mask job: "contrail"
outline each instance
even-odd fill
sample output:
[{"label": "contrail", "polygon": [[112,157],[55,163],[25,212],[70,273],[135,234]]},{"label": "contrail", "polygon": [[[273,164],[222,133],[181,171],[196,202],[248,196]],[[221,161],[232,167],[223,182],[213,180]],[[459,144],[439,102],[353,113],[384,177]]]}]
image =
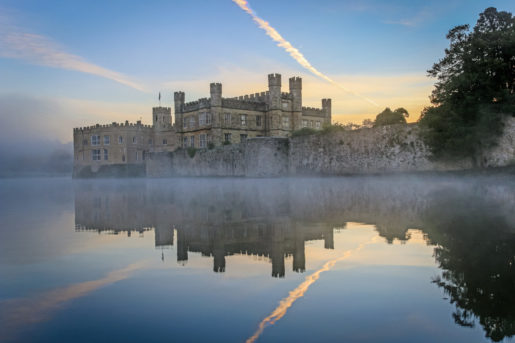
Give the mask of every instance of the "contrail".
[{"label": "contrail", "polygon": [[267,326],[274,324],[283,317],[296,300],[304,296],[305,293],[313,283],[319,279],[321,273],[332,269],[337,262],[344,260],[351,256],[352,254],[361,250],[364,246],[375,242],[378,237],[375,237],[367,242],[362,243],[355,249],[347,251],[341,256],[326,262],[322,267],[306,277],[305,281],[301,283],[298,287],[291,291],[287,297],[282,299],[277,307],[272,311],[273,312],[260,322],[256,331],[251,337],[246,340],[246,343],[254,343]]},{"label": "contrail", "polygon": [[24,60],[30,63],[51,67],[63,69],[72,70],[95,75],[112,80],[140,91],[146,91],[143,86],[131,80],[125,75],[102,67],[86,61],[82,57],[66,52],[50,39],[44,36],[36,34],[24,32],[12,25],[8,24],[6,19],[0,16],[0,57],[18,59]]},{"label": "contrail", "polygon": [[335,81],[312,66],[299,50],[291,45],[291,43],[284,39],[268,22],[257,16],[251,8],[246,0],[233,0],[239,7],[251,16],[253,20],[259,27],[265,31],[268,36],[278,43],[277,45],[282,48],[303,67],[312,73],[321,78],[341,89],[370,103],[377,107],[380,107],[376,102],[362,95],[347,88],[343,85]]},{"label": "contrail", "polygon": [[0,332],[2,332],[2,338],[8,340],[15,340],[17,334],[26,329],[28,325],[46,321],[51,318],[53,312],[57,310],[65,303],[75,299],[83,297],[100,288],[129,278],[135,272],[148,266],[148,261],[139,261],[124,268],[112,271],[102,278],[78,283],[48,291],[25,298],[0,300]]}]

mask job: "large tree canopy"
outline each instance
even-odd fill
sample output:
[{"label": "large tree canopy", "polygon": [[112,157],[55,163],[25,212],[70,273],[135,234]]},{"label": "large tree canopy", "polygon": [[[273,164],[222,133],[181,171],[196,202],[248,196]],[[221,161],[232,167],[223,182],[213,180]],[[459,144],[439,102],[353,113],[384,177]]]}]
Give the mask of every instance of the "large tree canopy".
[{"label": "large tree canopy", "polygon": [[488,8],[481,15],[472,31],[467,24],[458,26],[450,30],[446,38],[450,40],[450,47],[445,50],[445,57],[433,65],[427,74],[437,79],[431,98],[432,106],[425,108],[420,121],[425,130],[424,138],[436,156],[473,156],[482,149],[493,145],[502,131],[502,116],[515,113],[515,17],[510,13],[503,11],[499,12],[494,8]]},{"label": "large tree canopy", "polygon": [[377,115],[373,125],[374,127],[387,125],[400,124],[406,124],[406,119],[404,118],[409,116],[408,111],[402,107],[394,110],[394,111],[387,107],[387,108]]}]

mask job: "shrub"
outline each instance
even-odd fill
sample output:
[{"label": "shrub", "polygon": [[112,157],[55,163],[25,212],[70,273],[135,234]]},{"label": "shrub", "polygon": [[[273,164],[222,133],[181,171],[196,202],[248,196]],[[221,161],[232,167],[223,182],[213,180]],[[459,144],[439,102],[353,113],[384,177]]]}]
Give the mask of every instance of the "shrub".
[{"label": "shrub", "polygon": [[293,131],[291,136],[294,137],[311,135],[316,133],[316,130],[311,128],[303,127],[305,128],[298,129],[300,130]]},{"label": "shrub", "polygon": [[195,156],[197,149],[193,147],[188,147],[187,149],[187,153],[191,159],[192,158]]}]

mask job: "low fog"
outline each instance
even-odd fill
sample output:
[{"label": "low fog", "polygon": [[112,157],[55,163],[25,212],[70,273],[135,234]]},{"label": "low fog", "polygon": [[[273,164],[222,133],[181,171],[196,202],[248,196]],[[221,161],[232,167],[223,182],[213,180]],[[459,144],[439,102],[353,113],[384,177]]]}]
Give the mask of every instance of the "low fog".
[{"label": "low fog", "polygon": [[42,139],[36,139],[31,141],[21,142],[0,142],[0,159],[2,162],[0,165],[0,177],[39,176],[48,176],[71,175],[72,171],[73,155],[73,147],[71,142],[64,144],[58,141],[54,141]]}]

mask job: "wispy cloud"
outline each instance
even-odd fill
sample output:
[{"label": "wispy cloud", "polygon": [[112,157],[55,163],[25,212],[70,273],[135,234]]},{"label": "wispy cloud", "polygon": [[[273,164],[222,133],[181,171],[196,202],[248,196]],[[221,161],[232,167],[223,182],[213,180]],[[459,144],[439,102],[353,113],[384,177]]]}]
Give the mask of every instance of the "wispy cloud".
[{"label": "wispy cloud", "polygon": [[112,80],[140,91],[146,91],[144,86],[131,80],[125,75],[97,65],[89,62],[79,56],[67,52],[50,38],[37,34],[26,32],[18,27],[9,23],[5,17],[0,17],[0,57],[6,58],[19,59],[33,64],[81,72],[91,74]]},{"label": "wispy cloud", "polygon": [[415,15],[409,18],[400,19],[398,20],[384,20],[383,22],[384,24],[395,25],[400,25],[408,27],[414,27],[418,26],[429,19],[432,15],[431,11],[429,9],[425,8],[419,12]]},{"label": "wispy cloud", "polygon": [[233,0],[241,9],[251,16],[253,20],[259,27],[265,31],[267,35],[275,41],[279,47],[283,48],[294,59],[303,67],[315,75],[323,79],[341,89],[370,103],[379,108],[379,106],[376,102],[360,94],[349,89],[343,85],[337,82],[314,67],[310,63],[298,49],[292,46],[292,44],[286,40],[266,21],[256,15],[249,5],[247,1],[243,0]]}]

